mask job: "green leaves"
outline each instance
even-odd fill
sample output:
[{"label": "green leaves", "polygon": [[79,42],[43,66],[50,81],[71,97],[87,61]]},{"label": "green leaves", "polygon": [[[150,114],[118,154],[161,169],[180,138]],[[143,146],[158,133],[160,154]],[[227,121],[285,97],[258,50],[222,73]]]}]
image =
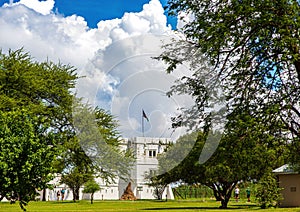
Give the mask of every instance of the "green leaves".
[{"label": "green leaves", "polygon": [[[173,119],[175,127],[180,125],[207,128],[208,118],[206,107],[211,98],[208,94],[217,93],[214,85],[218,84],[221,91],[220,97],[226,99],[227,119],[226,129],[218,148],[214,155],[204,164],[199,164],[195,153],[199,157],[205,137],[200,136],[191,151],[183,161],[169,173],[164,175],[166,180],[183,180],[188,183],[199,182],[207,185],[214,189],[216,197],[222,199],[222,207],[226,207],[226,201],[230,196],[232,189],[239,180],[259,179],[278,165],[282,165],[290,152],[287,148],[290,142],[293,152],[290,157],[296,160],[299,150],[299,145],[294,145],[299,141],[300,133],[300,50],[300,21],[299,17],[300,5],[298,0],[242,0],[218,0],[214,1],[208,0],[193,1],[189,0],[169,0],[167,9],[170,15],[178,15],[181,11],[194,16],[181,30],[187,40],[181,40],[165,46],[165,51],[157,58],[165,61],[168,65],[167,72],[173,71],[179,62],[189,64],[193,75],[183,77],[171,88],[170,95],[177,94],[188,94],[194,98],[195,104],[190,108],[184,108],[179,116]],[[211,86],[205,83],[205,79],[211,79]],[[213,102],[217,107],[219,102]]]},{"label": "green leaves", "polygon": [[107,112],[103,110],[98,108],[92,109],[90,107],[83,105],[75,105],[73,114],[74,126],[76,130],[76,139],[78,139],[80,146],[87,156],[91,161],[94,167],[97,174],[101,174],[104,179],[108,181],[113,179],[117,174],[121,178],[125,179],[129,177],[129,168],[133,161],[131,157],[124,152],[120,151],[119,145],[121,141],[119,132],[116,129],[118,125],[116,121],[112,115]]},{"label": "green leaves", "polygon": [[24,53],[22,49],[14,51],[10,50],[8,55],[2,54],[0,56],[1,60],[0,87],[0,110],[12,110],[18,107],[26,108],[37,115],[44,117],[44,121],[46,121],[55,128],[60,129],[65,124],[65,116],[71,113],[71,108],[73,96],[70,90],[75,87],[75,82],[77,78],[74,67],[59,64],[55,64],[51,62],[41,62],[43,63],[34,62],[28,53]]},{"label": "green leaves", "polygon": [[[194,18],[183,27],[182,31],[186,37],[186,41],[181,40],[165,46],[165,51],[158,58],[164,61],[168,64],[167,72],[174,70],[177,64],[185,62],[189,63],[194,75],[188,78],[190,82],[199,82],[194,85],[188,84],[184,78],[177,82],[170,93],[189,94],[195,97],[195,107],[187,110],[183,117],[190,119],[187,115],[193,112],[196,107],[201,108],[207,97],[199,88],[204,57],[211,63],[210,72],[214,74],[215,78],[222,82],[224,94],[228,101],[228,109],[233,111],[236,106],[242,107],[246,105],[253,107],[253,113],[269,119],[270,114],[265,112],[271,106],[279,104],[279,110],[277,116],[281,118],[288,130],[298,138],[300,134],[299,114],[300,96],[300,38],[300,21],[299,17],[300,5],[298,0],[288,0],[270,1],[250,0],[242,1],[238,0],[228,1],[219,0],[215,1],[205,0],[196,1],[174,0],[169,0],[167,10],[171,15],[177,15],[181,12],[192,14]],[[295,110],[290,109],[285,105],[295,105]],[[199,108],[198,114],[202,116],[203,112]],[[185,123],[186,119],[180,122]]]},{"label": "green leaves", "polygon": [[15,199],[19,199],[21,208],[25,210],[24,205],[36,196],[36,189],[44,189],[51,178],[51,173],[54,173],[53,163],[60,152],[59,145],[64,143],[70,133],[73,95],[70,90],[74,88],[77,77],[73,67],[53,63],[48,61],[40,63],[33,61],[29,54],[23,52],[23,48],[15,51],[10,50],[7,55],[0,52],[0,174],[0,195],[9,198],[13,196]]},{"label": "green leaves", "polygon": [[100,190],[100,187],[98,183],[95,183],[97,182],[93,179],[85,183],[84,189],[83,192],[86,193],[94,193],[99,190]]},{"label": "green leaves", "polygon": [[171,155],[184,154],[183,150],[189,151],[180,163],[173,159],[173,163],[177,162],[176,166],[168,172],[159,176],[160,182],[171,182],[182,181],[191,184],[201,183],[211,188],[214,192],[216,199],[220,198],[223,207],[227,207],[227,203],[230,199],[232,190],[239,181],[258,180],[267,173],[269,173],[275,168],[283,164],[288,152],[285,137],[286,136],[276,133],[276,127],[270,123],[262,123],[262,121],[247,111],[243,110],[236,110],[228,116],[229,119],[222,138],[216,151],[208,161],[203,164],[198,162],[200,154],[203,150],[204,143],[207,142],[207,134],[200,132],[196,132],[183,136],[163,155],[159,157],[159,167],[163,170],[173,164],[171,159],[176,158]]},{"label": "green leaves", "polygon": [[256,198],[260,205],[263,209],[271,207],[277,207],[280,200],[282,200],[282,196],[280,192],[282,189],[277,186],[278,183],[276,179],[271,173],[264,175],[264,177],[262,178],[258,184],[258,186],[256,192]]},{"label": "green leaves", "polygon": [[100,190],[100,187],[98,183],[95,183],[97,182],[93,179],[89,180],[89,181],[85,183],[83,192],[86,193],[91,193],[91,204],[93,204],[93,196],[96,191]]},{"label": "green leaves", "polygon": [[[24,110],[18,110],[7,112],[0,111],[0,173],[2,173],[0,177],[0,194],[7,197],[12,192],[21,200],[27,201],[31,199],[32,195],[35,195],[35,189],[45,188],[46,183],[49,181],[49,175],[53,170],[51,165],[55,158],[56,154],[56,149],[47,145],[54,142],[51,133],[40,134],[36,129],[35,123],[39,118],[35,116],[32,116],[32,113],[23,109]],[[43,128],[44,126],[40,124],[39,128]]]}]

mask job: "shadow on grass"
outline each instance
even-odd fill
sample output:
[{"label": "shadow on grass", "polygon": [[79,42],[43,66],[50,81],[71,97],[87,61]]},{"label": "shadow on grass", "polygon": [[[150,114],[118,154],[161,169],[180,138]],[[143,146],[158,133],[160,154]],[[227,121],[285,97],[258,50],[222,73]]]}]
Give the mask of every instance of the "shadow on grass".
[{"label": "shadow on grass", "polygon": [[47,201],[53,204],[64,204],[75,203],[73,204],[77,203],[81,203],[78,201],[67,200],[65,201]]},{"label": "shadow on grass", "polygon": [[144,210],[148,211],[157,210],[201,210],[201,209],[205,210],[212,209],[212,210],[219,209],[218,207],[169,207],[167,208],[153,208],[141,209]]},{"label": "shadow on grass", "polygon": [[254,209],[258,207],[255,205],[236,205],[236,207],[233,207],[231,206],[225,209],[221,209],[220,207],[176,207],[158,208],[160,207],[153,208],[149,208],[141,209],[146,211],[165,210],[226,210],[239,210],[252,209],[250,208]]}]

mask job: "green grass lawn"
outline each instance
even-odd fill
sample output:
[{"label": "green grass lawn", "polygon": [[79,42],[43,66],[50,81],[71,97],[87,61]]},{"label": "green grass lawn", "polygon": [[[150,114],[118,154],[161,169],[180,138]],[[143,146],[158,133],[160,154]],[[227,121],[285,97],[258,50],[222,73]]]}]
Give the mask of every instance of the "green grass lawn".
[{"label": "green grass lawn", "polygon": [[[254,203],[248,203],[242,200],[238,202],[230,201],[227,210],[218,209],[220,203],[213,200],[199,201],[201,200],[192,200],[170,201],[166,202],[160,201],[147,201],[140,200],[138,201],[95,201],[93,205],[88,201],[70,202],[72,201],[56,202],[30,202],[28,206],[26,207],[28,212],[71,212],[80,211],[87,212],[118,211],[127,212],[136,211],[153,212],[157,211],[164,212],[170,211],[174,212],[179,211],[198,211],[202,210],[207,211],[227,211],[225,212],[232,211],[236,212],[249,211],[259,211],[263,212],[276,211],[280,212],[293,211],[300,211],[300,208],[274,208],[262,210]],[[17,203],[12,205],[7,202],[0,202],[0,212],[15,212],[22,211]]]}]

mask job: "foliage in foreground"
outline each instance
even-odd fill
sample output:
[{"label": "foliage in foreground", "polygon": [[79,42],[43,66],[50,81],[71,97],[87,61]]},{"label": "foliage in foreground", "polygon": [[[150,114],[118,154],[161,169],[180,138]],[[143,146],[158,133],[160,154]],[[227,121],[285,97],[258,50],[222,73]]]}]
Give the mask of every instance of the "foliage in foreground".
[{"label": "foliage in foreground", "polygon": [[48,127],[43,125],[36,125],[40,118],[25,110],[17,111],[6,112],[0,111],[0,191],[1,195],[5,196],[9,199],[14,200],[19,200],[21,208],[25,210],[24,205],[26,205],[28,201],[35,198],[36,194],[36,189],[44,189],[47,182],[52,178],[49,174],[53,172],[52,164],[55,159],[57,150],[53,145],[55,141],[55,134],[47,132]]},{"label": "foliage in foreground", "polygon": [[282,196],[280,192],[283,189],[279,188],[278,187],[278,183],[276,179],[271,173],[264,175],[258,184],[256,192],[256,198],[261,208],[264,209],[270,207],[277,207],[280,200],[282,200]]},{"label": "foliage in foreground", "polygon": [[48,61],[40,63],[33,61],[29,54],[20,49],[15,51],[10,50],[7,55],[0,52],[0,123],[1,130],[0,149],[0,199],[5,197],[20,200],[21,206],[25,211],[24,206],[27,202],[35,197],[35,189],[43,189],[47,187],[47,183],[50,179],[53,172],[52,164],[56,157],[60,152],[58,147],[64,143],[67,139],[66,135],[70,125],[71,108],[73,96],[70,90],[74,87],[77,76],[73,67],[56,64]]},{"label": "foliage in foreground", "polygon": [[[167,170],[172,163],[180,162],[173,169],[156,177],[163,183],[169,183],[179,181],[191,184],[199,183],[208,186],[214,193],[215,199],[221,201],[221,207],[226,208],[235,187],[241,181],[259,180],[263,176],[284,163],[284,160],[287,153],[285,139],[281,137],[273,131],[273,126],[266,124],[262,125],[261,122],[249,114],[245,112],[235,114],[229,121],[226,129],[215,152],[205,163],[201,163],[199,159],[206,143],[212,146],[205,151],[214,151],[214,143],[207,142],[207,134],[202,132],[195,132],[181,137],[172,148],[159,158],[159,166],[162,171]],[[183,149],[188,152],[186,157],[181,161],[176,161],[174,155],[182,154]],[[213,138],[218,139],[219,136],[215,133]],[[187,147],[188,143],[191,146]],[[193,139],[197,136],[196,140]]]},{"label": "foliage in foreground", "polygon": [[[296,138],[300,138],[300,94],[300,21],[299,17],[300,5],[298,0],[279,0],[275,1],[255,0],[242,1],[238,0],[201,0],[197,1],[185,0],[168,0],[167,12],[171,15],[189,14],[194,17],[188,20],[180,31],[185,35],[183,39],[165,46],[165,51],[159,58],[168,64],[167,72],[175,70],[178,64],[189,63],[192,72],[191,76],[184,76],[173,88],[171,93],[187,93],[195,98],[195,106],[192,110],[188,110],[180,118],[183,123],[191,114],[200,117],[210,95],[217,95],[215,87],[224,89],[220,96],[226,97],[227,105],[230,111],[235,108],[243,107],[247,105],[256,116],[264,117],[263,121],[275,123],[280,120],[284,123],[284,127]],[[208,68],[207,63],[211,64]]]}]

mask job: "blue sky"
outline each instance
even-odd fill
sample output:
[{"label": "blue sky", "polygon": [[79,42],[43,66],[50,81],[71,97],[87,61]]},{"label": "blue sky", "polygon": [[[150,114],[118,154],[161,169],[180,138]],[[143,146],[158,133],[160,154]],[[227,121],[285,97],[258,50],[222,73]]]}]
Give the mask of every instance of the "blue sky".
[{"label": "blue sky", "polygon": [[[55,8],[58,8],[58,11],[66,15],[70,15],[75,13],[84,17],[85,17],[90,27],[95,27],[99,20],[107,20],[122,17],[125,12],[138,12],[142,10],[144,4],[148,3],[150,0],[115,0],[111,1],[103,0],[86,0],[82,1],[60,0],[56,0]],[[175,26],[176,19],[168,16],[168,22],[174,26]],[[163,6],[166,5],[167,0],[160,0]]]},{"label": "blue sky", "polygon": [[[62,0],[56,0],[53,10],[58,12],[66,16],[74,14],[84,17],[88,24],[89,28],[96,28],[97,24],[100,20],[108,20],[116,18],[121,18],[125,12],[137,12],[142,11],[143,5],[149,2],[149,0],[115,0],[111,1],[107,0],[86,0],[82,1]],[[168,24],[171,24],[174,30],[176,26],[176,18],[172,17],[167,17]],[[167,3],[167,0],[159,0],[164,7]],[[0,0],[0,4],[9,3],[9,0]],[[14,2],[19,2],[15,0]]]}]

